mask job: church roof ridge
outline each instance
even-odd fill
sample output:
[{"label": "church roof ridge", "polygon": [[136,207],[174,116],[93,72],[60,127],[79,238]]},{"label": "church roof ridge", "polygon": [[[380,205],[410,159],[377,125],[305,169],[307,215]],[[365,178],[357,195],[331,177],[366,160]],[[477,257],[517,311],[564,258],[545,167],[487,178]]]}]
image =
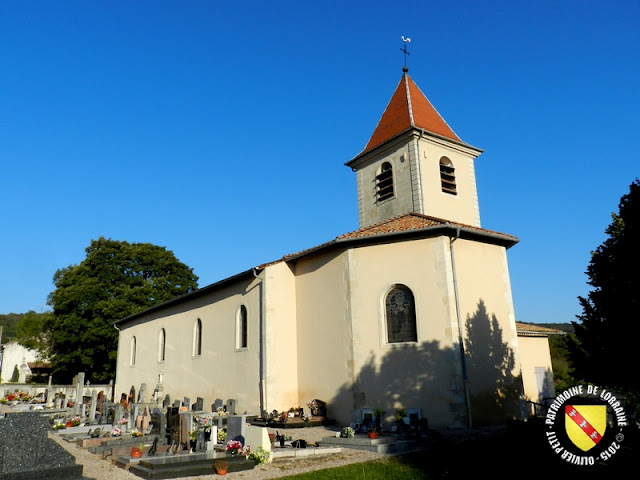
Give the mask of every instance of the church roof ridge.
[{"label": "church roof ridge", "polygon": [[279,259],[257,266],[261,269],[280,262],[292,260],[340,243],[369,238],[384,237],[422,231],[439,227],[456,228],[505,242],[511,246],[520,240],[515,236],[474,226],[426,215],[415,212],[409,212],[354,231],[348,232],[321,244],[293,253],[285,255]]},{"label": "church roof ridge", "polygon": [[408,74],[404,72],[400,81],[386,107],[373,133],[364,149],[358,156],[367,152],[401,134],[411,129],[420,129],[459,143],[464,143],[447,123]]}]

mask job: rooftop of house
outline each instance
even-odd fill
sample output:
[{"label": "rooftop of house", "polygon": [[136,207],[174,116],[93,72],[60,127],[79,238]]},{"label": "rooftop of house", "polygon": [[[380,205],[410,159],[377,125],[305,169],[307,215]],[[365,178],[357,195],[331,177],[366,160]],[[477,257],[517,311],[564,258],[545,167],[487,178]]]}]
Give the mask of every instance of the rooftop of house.
[{"label": "rooftop of house", "polygon": [[517,322],[516,323],[517,334],[521,336],[537,336],[560,335],[564,335],[566,332],[556,329],[545,327],[540,325]]}]

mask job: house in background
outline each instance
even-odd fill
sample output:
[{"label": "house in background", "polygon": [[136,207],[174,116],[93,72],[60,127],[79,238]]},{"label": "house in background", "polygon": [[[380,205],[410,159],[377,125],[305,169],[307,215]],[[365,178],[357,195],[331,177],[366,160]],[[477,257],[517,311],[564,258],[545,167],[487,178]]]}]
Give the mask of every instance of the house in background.
[{"label": "house in background", "polygon": [[522,374],[525,398],[531,402],[546,405],[549,399],[555,397],[555,388],[553,372],[548,337],[552,335],[565,335],[563,331],[538,325],[521,323],[516,323],[518,339],[520,349]]},{"label": "house in background", "polygon": [[25,383],[26,379],[33,373],[29,365],[37,363],[38,357],[37,352],[29,349],[14,341],[12,341],[0,346],[0,383],[9,383],[16,368],[18,372],[17,383]]},{"label": "house in background", "polygon": [[259,266],[118,321],[119,339],[116,381],[117,394],[130,391],[131,386],[163,384],[161,390],[175,399],[203,397],[207,406],[217,399],[235,399],[238,413],[256,414],[302,406],[314,398],[328,402],[328,415],[344,425],[361,419],[363,409],[380,407],[392,418],[395,408],[417,409],[433,428],[496,424],[525,416],[521,350],[514,315],[506,251],[519,241],[516,237],[481,227],[474,162],[481,150],[460,140],[405,71],[365,149],[346,164],[356,173],[359,228],[314,247]]}]

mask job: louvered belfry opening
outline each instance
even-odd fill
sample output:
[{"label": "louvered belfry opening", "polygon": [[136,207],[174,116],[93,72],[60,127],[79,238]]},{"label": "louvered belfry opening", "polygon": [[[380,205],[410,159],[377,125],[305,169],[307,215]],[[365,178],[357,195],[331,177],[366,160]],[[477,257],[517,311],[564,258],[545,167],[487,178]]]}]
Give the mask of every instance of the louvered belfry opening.
[{"label": "louvered belfry opening", "polygon": [[386,162],[382,165],[380,174],[376,175],[377,185],[377,201],[381,201],[391,197],[394,195],[393,182],[393,178],[392,167],[390,163]]},{"label": "louvered belfry opening", "polygon": [[440,165],[441,187],[443,192],[455,195],[457,195],[457,192],[455,176],[455,169],[451,161],[448,158],[444,157],[440,161]]}]

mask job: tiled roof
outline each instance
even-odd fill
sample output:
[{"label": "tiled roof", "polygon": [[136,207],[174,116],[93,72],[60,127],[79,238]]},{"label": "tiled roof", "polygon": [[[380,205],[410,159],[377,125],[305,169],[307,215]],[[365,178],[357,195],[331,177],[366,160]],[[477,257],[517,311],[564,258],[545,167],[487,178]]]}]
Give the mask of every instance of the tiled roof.
[{"label": "tiled roof", "polygon": [[401,215],[382,222],[341,235],[332,240],[311,248],[283,256],[281,259],[261,265],[257,268],[262,268],[283,261],[291,260],[339,243],[356,239],[373,238],[377,236],[382,236],[405,233],[427,229],[433,227],[459,227],[464,230],[476,232],[481,235],[498,237],[503,241],[511,245],[518,243],[518,238],[514,236],[464,224],[450,221],[412,212],[407,214]]},{"label": "tiled roof", "polygon": [[561,330],[546,327],[539,325],[516,322],[516,328],[518,334],[527,335],[554,335],[565,334],[565,332]]},{"label": "tiled roof", "polygon": [[402,133],[412,128],[423,129],[427,131],[458,142],[461,141],[440,115],[408,74],[404,73],[374,132],[362,153],[366,152]]},{"label": "tiled roof", "polygon": [[396,232],[403,232],[422,229],[429,227],[451,225],[451,226],[474,230],[480,233],[486,233],[503,236],[517,241],[517,237],[477,227],[425,215],[413,212],[411,212],[352,232],[341,235],[338,239],[365,237]]}]

